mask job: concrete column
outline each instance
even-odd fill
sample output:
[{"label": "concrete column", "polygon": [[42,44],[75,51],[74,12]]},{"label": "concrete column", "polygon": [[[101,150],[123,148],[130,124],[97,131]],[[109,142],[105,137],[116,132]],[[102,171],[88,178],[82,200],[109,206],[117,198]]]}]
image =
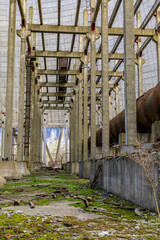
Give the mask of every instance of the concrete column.
[{"label": "concrete column", "polygon": [[73,99],[71,99],[71,103],[70,116],[70,160],[72,164],[74,160],[74,148],[73,150],[74,143],[73,145],[74,139],[74,129],[73,114]]},{"label": "concrete column", "polygon": [[83,161],[87,161],[88,159],[88,59],[87,52],[85,52],[84,59],[84,96],[83,119]]},{"label": "concrete column", "polygon": [[3,125],[1,129],[2,129],[1,143],[1,161],[3,157],[4,159],[4,141],[5,133],[5,129]]},{"label": "concrete column", "polygon": [[26,80],[26,96],[25,113],[25,133],[24,150],[24,156],[25,162],[29,162],[29,149],[30,133],[30,116],[31,100],[31,62],[29,58],[27,58],[27,70],[26,77],[27,75]]},{"label": "concrete column", "polygon": [[[78,129],[79,125],[78,123],[79,115],[79,95],[78,86],[78,82],[76,83],[75,92],[76,92],[75,97],[75,162],[79,162],[78,156],[79,144],[79,139],[78,135],[79,131]],[[77,82],[77,79],[76,80]]]},{"label": "concrete column", "polygon": [[125,124],[126,140],[126,144],[128,145],[137,143],[136,142],[137,133],[136,118],[136,104],[135,83],[135,72],[134,41],[134,9],[133,0],[124,0],[124,52],[124,66],[125,86]]},{"label": "concrete column", "polygon": [[[18,114],[18,133],[17,152],[17,161],[23,161],[24,142],[24,99],[25,81],[25,69],[26,51],[26,23],[23,18],[21,21],[21,30],[18,30],[17,33],[20,38],[21,36],[21,44],[20,63],[19,82],[19,97]],[[22,3],[23,11],[26,19],[27,9],[27,0],[24,0]]]},{"label": "concrete column", "polygon": [[[95,24],[92,24],[91,29],[91,159],[96,159],[96,39],[95,28]],[[92,13],[94,12],[94,8],[90,8],[92,9]]]},{"label": "concrete column", "polygon": [[65,130],[65,161],[67,164],[68,156],[68,137],[67,132],[68,128],[66,125]]},{"label": "concrete column", "polygon": [[[83,161],[82,160],[82,81],[83,77],[82,74],[81,74],[78,79],[79,81],[79,129],[78,127],[79,131],[79,135],[78,133],[79,139],[79,152],[78,156],[79,158],[79,162]],[[79,35],[79,51],[82,52],[82,35]]]},{"label": "concrete column", "polygon": [[[138,58],[139,62],[138,60],[138,96],[141,96],[143,93],[143,77],[142,62],[142,54],[140,51]],[[139,11],[137,14],[137,27],[140,28],[141,24],[141,14]],[[137,41],[138,41],[137,43],[138,51],[142,45],[142,41],[140,36]]]},{"label": "concrete column", "polygon": [[38,101],[38,105],[39,117],[39,132],[38,130],[39,136],[38,135],[39,139],[39,143],[38,148],[39,146],[38,151],[39,151],[38,154],[38,162],[41,163],[42,163],[42,128],[43,126],[42,121],[43,117],[42,119],[42,113],[40,108],[40,104]]},{"label": "concrete column", "polygon": [[44,129],[43,127],[44,131],[44,135],[42,136],[44,136],[43,149],[43,162],[46,167],[46,125],[44,122]]},{"label": "concrete column", "polygon": [[[84,51],[84,57],[83,61],[84,63],[84,70],[83,75],[84,73],[83,88],[83,107],[83,161],[87,161],[88,159],[88,55],[87,51]],[[88,10],[84,10],[84,26],[88,26]],[[86,43],[86,35],[84,38],[84,47]]]},{"label": "concrete column", "polygon": [[108,23],[108,0],[102,0],[101,3],[101,23],[102,31],[101,35],[102,47],[102,128],[102,153],[103,157],[106,157],[109,153],[109,92],[108,73],[108,24],[105,23]]},{"label": "concrete column", "polygon": [[118,115],[119,111],[119,91],[118,82],[115,87],[115,105],[116,111],[116,115]]},{"label": "concrete column", "polygon": [[13,102],[14,82],[14,77],[15,57],[15,41],[16,17],[16,0],[10,0],[9,13],[9,17],[8,36],[8,48],[7,67],[7,77],[6,96],[6,113],[5,130],[5,134],[4,153],[4,158],[8,158],[8,160],[11,160],[12,152],[12,131],[13,111]]},{"label": "concrete column", "polygon": [[160,81],[160,6],[157,10],[157,18],[158,32],[158,36],[157,49],[158,63],[158,81]]},{"label": "concrete column", "polygon": [[[31,129],[30,146],[30,163],[33,163],[34,161],[34,150],[35,134],[35,126],[36,122],[35,105],[36,98],[35,89],[36,81],[35,76],[36,62],[33,63],[34,69],[34,71],[32,71],[31,88]],[[32,33],[32,46],[31,53],[32,53],[34,49],[35,51],[36,45],[36,33]]]},{"label": "concrete column", "polygon": [[57,161],[59,154],[59,152],[61,144],[62,136],[63,132],[63,128],[60,128],[60,132],[58,142],[57,148],[55,161]]}]

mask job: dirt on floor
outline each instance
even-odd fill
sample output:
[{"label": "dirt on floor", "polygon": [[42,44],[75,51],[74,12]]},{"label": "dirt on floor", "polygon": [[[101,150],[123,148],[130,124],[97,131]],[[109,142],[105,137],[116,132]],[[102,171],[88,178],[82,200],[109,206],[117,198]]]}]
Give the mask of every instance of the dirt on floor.
[{"label": "dirt on floor", "polygon": [[154,211],[149,211],[146,209],[142,209],[130,202],[96,187],[93,190],[88,180],[80,179],[67,173],[62,171],[46,170],[42,170],[25,177],[21,180],[15,181],[10,181],[0,189],[0,239],[16,239],[14,240],[23,239],[51,239],[55,240],[72,239],[81,240],[98,239],[132,239],[137,240],[154,239],[160,239],[160,222],[157,215]]}]

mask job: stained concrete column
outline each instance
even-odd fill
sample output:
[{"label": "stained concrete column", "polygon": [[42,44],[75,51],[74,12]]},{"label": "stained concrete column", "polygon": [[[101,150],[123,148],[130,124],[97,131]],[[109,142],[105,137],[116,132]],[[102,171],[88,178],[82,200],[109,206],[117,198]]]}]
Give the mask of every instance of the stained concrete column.
[{"label": "stained concrete column", "polygon": [[[78,129],[79,125],[78,122],[79,116],[78,118],[79,112],[79,97],[78,86],[78,82],[76,78],[75,94],[75,109],[74,114],[75,114],[74,118],[75,128],[74,132],[75,136],[75,162],[76,162],[80,161],[78,159],[78,155],[79,145],[78,143],[79,139],[78,134],[79,133]],[[74,71],[77,67],[78,66],[74,66]]]},{"label": "stained concrete column", "polygon": [[68,154],[67,156],[68,152],[68,137],[67,132],[68,128],[66,125],[65,130],[65,161],[67,164]]},{"label": "stained concrete column", "polygon": [[44,122],[44,128],[43,126],[44,131],[44,135],[42,136],[44,136],[43,149],[43,162],[46,167],[46,125]]},{"label": "stained concrete column", "polygon": [[11,160],[12,154],[12,131],[13,111],[13,102],[14,82],[14,77],[15,57],[15,37],[16,31],[15,33],[16,25],[16,0],[10,0],[9,11],[9,16],[8,35],[8,48],[7,67],[7,77],[6,96],[6,111],[5,130],[5,134],[4,153],[4,158],[8,158],[8,160]]},{"label": "stained concrete column", "polygon": [[78,134],[79,139],[78,141],[79,147],[78,151],[79,149],[78,158],[80,163],[82,160],[82,134],[83,136],[82,129],[82,86],[83,74],[81,73],[77,75],[78,81],[79,85],[78,83],[79,91],[79,109],[78,120],[79,118],[78,122],[79,126],[78,131],[79,129]]},{"label": "stained concrete column", "polygon": [[25,162],[29,163],[29,150],[30,134],[30,119],[31,97],[31,62],[30,58],[27,58],[27,64],[26,81],[26,96],[25,113],[25,132],[24,149],[24,156]]},{"label": "stained concrete column", "polygon": [[115,104],[116,112],[115,110],[117,116],[119,112],[119,91],[118,82],[115,87]]},{"label": "stained concrete column", "polygon": [[73,147],[74,143],[73,145],[74,139],[73,141],[74,135],[74,129],[73,114],[73,99],[71,99],[70,110],[70,162],[73,163],[74,159],[74,151]]},{"label": "stained concrete column", "polygon": [[[83,161],[82,160],[82,81],[83,77],[82,73],[81,73],[78,78],[79,82],[79,129],[78,127],[79,131],[79,142],[78,140],[79,144],[79,155],[78,153],[79,162]],[[83,39],[81,34],[80,36],[79,34],[79,52],[82,52],[82,46],[83,44],[82,39]]]},{"label": "stained concrete column", "polygon": [[[87,161],[88,159],[88,52],[86,51],[84,51],[84,56],[82,60],[84,64],[83,79],[83,161]],[[84,26],[88,26],[88,10],[84,10]],[[87,38],[85,35],[84,38],[84,48],[87,40]]]},{"label": "stained concrete column", "polygon": [[[138,55],[138,96],[141,96],[143,93],[143,76],[142,61],[142,53],[141,51]],[[141,14],[139,11],[137,14],[137,27],[140,28],[141,24]],[[140,49],[142,45],[142,40],[140,36],[137,41],[139,42],[137,42],[138,52],[139,50]]]},{"label": "stained concrete column", "polygon": [[101,26],[102,30],[101,34],[102,48],[102,153],[103,157],[106,157],[109,153],[109,85],[108,80],[109,82],[108,75],[108,23],[108,0],[102,0],[101,3]]},{"label": "stained concrete column", "polygon": [[[17,34],[21,39],[21,43],[20,62],[19,83],[19,96],[18,115],[18,133],[17,152],[17,161],[23,161],[24,141],[24,99],[25,81],[25,71],[26,45],[26,37],[28,34],[26,30],[26,23],[24,19],[22,19],[21,22],[21,30],[19,30],[18,29]],[[22,3],[23,10],[25,19],[26,19],[27,9],[27,0],[24,0]]]},{"label": "stained concrete column", "polygon": [[135,55],[134,48],[134,5],[133,0],[124,0],[124,66],[125,86],[125,128],[126,144],[128,145],[137,143],[136,142],[137,135],[136,116],[136,104],[135,83],[135,60],[134,53]]},{"label": "stained concrete column", "polygon": [[87,161],[88,159],[88,60],[87,51],[85,51],[84,56],[84,89],[83,87],[84,91],[84,96],[83,113],[83,161]]},{"label": "stained concrete column", "polygon": [[160,83],[160,6],[157,10],[157,20],[158,32],[158,36],[157,49],[158,63],[158,79]]},{"label": "stained concrete column", "polygon": [[95,159],[96,157],[96,50],[95,33],[95,27],[94,23],[91,27],[91,159]]},{"label": "stained concrete column", "polygon": [[38,105],[39,117],[39,124],[38,137],[39,141],[38,148],[39,153],[38,151],[38,163],[41,163],[42,165],[42,129],[43,125],[42,122],[43,118],[42,117],[42,113],[40,108],[40,104],[38,101]]},{"label": "stained concrete column", "polygon": [[76,142],[75,147],[76,145],[75,152],[75,161],[77,162],[79,161],[78,156],[79,144],[78,140],[79,141],[78,133],[79,133],[78,129],[79,125],[78,122],[79,116],[78,118],[79,112],[79,95],[78,86],[78,82],[76,85],[75,92],[76,90],[75,101],[75,134],[76,134],[75,138]]},{"label": "stained concrete column", "polygon": [[60,128],[60,132],[58,142],[57,148],[55,161],[57,161],[57,160],[59,156],[59,152],[61,144],[62,136],[63,132],[63,128]]},{"label": "stained concrete column", "polygon": [[1,130],[2,128],[1,142],[1,161],[3,157],[4,159],[4,141],[5,133],[5,129],[3,125],[2,127]]},{"label": "stained concrete column", "polygon": [[[35,134],[35,126],[36,122],[35,107],[35,103],[36,99],[35,90],[36,83],[37,81],[35,77],[35,73],[36,67],[38,67],[38,65],[36,66],[36,62],[34,62],[33,65],[34,68],[32,72],[31,87],[31,124],[30,122],[31,127],[30,130],[31,128],[30,147],[30,165],[31,163],[31,166],[34,161],[34,150]],[[36,33],[32,33],[32,44],[31,55],[33,51],[33,54],[36,47]],[[38,59],[37,62],[38,63]]]}]

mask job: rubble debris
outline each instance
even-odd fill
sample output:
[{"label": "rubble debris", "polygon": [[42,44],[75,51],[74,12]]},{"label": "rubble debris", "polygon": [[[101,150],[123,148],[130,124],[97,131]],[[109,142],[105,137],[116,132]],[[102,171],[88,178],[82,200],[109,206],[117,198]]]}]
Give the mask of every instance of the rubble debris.
[{"label": "rubble debris", "polygon": [[33,202],[30,201],[29,204],[30,208],[35,208],[35,204],[34,206]]},{"label": "rubble debris", "polygon": [[73,224],[65,221],[63,222],[64,226],[68,227],[72,227],[73,225]]},{"label": "rubble debris", "polygon": [[20,201],[19,200],[15,200],[13,204],[16,206],[20,205]]},{"label": "rubble debris", "polygon": [[134,212],[136,216],[140,216],[140,218],[143,214],[142,210],[141,212],[139,208],[136,208],[134,211]]}]

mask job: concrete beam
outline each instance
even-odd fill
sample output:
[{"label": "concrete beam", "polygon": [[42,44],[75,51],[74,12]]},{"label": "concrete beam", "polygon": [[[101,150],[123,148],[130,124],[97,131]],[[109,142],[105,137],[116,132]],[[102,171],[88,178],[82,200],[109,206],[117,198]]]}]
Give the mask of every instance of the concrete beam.
[{"label": "concrete beam", "polygon": [[[38,69],[37,72],[38,75],[78,75],[79,71],[75,70],[44,70]],[[123,72],[119,72],[109,71],[109,73],[108,73],[111,78],[111,76],[114,77],[123,77]],[[100,71],[96,71],[96,76],[101,76],[102,74],[102,72]],[[88,71],[88,75],[91,76],[91,71]]]},{"label": "concrete beam", "polygon": [[43,110],[68,110],[70,108],[68,107],[55,107],[51,106],[47,107],[48,106],[44,107],[46,106],[42,107],[45,109]]},{"label": "concrete beam", "polygon": [[[32,32],[45,33],[51,33],[70,34],[85,34],[89,32],[90,32],[90,27],[84,26],[75,26],[63,25],[59,26],[55,25],[50,25],[44,24],[46,25],[34,24],[28,24],[28,29],[32,31]],[[154,35],[155,33],[155,29],[141,29],[135,28],[134,31],[134,35],[136,36],[149,37]],[[123,36],[123,28],[119,28],[115,27],[113,28],[109,28],[108,33],[108,35],[113,36]],[[96,32],[100,34],[101,34],[101,28],[99,27],[98,26]]]},{"label": "concrete beam", "polygon": [[[81,58],[83,56],[83,52],[79,51],[81,52],[74,52],[62,51],[58,52],[54,51],[37,51],[39,50],[35,51],[35,57],[39,57],[56,58]],[[124,54],[122,53],[113,53],[115,54],[109,53],[109,59],[122,60],[124,59]],[[97,53],[96,56],[96,60],[101,59],[101,53]],[[89,57],[88,61],[89,60],[90,62],[90,53],[88,53]]]},{"label": "concrete beam", "polygon": [[[71,88],[75,87],[75,84],[73,83],[53,83],[39,82],[39,87],[60,87],[67,88]],[[96,84],[96,88],[102,88],[102,84]],[[109,88],[113,88],[114,86],[114,84],[109,84]],[[88,87],[91,87],[91,85],[92,84],[88,83]],[[83,84],[82,87],[83,89]]]}]

